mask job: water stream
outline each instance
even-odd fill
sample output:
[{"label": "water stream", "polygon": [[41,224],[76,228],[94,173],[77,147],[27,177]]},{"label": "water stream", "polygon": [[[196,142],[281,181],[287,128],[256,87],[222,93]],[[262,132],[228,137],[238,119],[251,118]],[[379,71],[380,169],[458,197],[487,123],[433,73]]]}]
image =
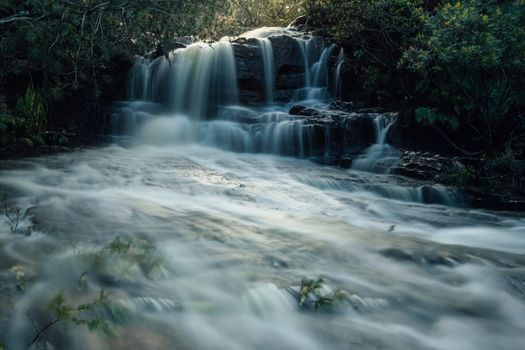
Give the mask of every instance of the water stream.
[{"label": "water stream", "polygon": [[[330,142],[318,143],[319,132],[303,118],[287,114],[292,104],[326,105],[326,95],[306,94],[306,100],[250,107],[239,105],[231,43],[223,42],[208,46],[196,44],[172,53],[171,62],[139,60],[130,75],[129,101],[118,104],[112,122],[114,142],[106,146],[70,153],[0,163],[0,190],[8,195],[7,205],[11,218],[17,206],[25,213],[16,229],[7,215],[0,218],[0,341],[9,349],[26,349],[37,331],[56,317],[48,304],[62,291],[67,305],[79,305],[96,299],[102,289],[109,294],[108,303],[99,312],[110,327],[107,333],[61,322],[50,328],[32,348],[65,349],[473,349],[522,349],[525,324],[525,216],[469,209],[452,189],[391,175],[382,170],[394,155],[385,137],[390,115],[375,116],[376,140],[354,164],[354,169],[344,169],[311,161],[318,147],[323,157],[332,152]],[[309,69],[304,71],[306,88],[328,90],[330,77],[327,60],[335,48],[326,46],[318,55],[308,55],[308,41],[301,37],[296,40]],[[327,309],[313,310],[311,298],[300,308],[298,296],[302,278],[316,279],[324,277],[322,294],[344,289],[344,299]]]}]

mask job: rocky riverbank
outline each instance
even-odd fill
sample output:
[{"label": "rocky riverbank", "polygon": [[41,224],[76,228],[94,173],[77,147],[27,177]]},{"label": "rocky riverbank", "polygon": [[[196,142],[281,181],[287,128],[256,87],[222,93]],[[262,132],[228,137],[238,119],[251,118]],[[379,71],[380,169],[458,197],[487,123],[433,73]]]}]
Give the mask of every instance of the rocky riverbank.
[{"label": "rocky riverbank", "polygon": [[[387,172],[394,175],[399,175],[431,183],[454,187],[465,197],[466,203],[474,208],[481,208],[493,210],[525,211],[525,195],[502,184],[505,179],[495,179],[492,186],[482,179],[476,179],[475,174],[482,173],[488,162],[480,157],[459,155],[438,140],[441,136],[431,129],[426,130],[421,126],[417,126],[426,138],[407,140],[405,134],[398,132],[403,127],[398,119],[389,130],[386,142],[399,151],[399,159],[388,168]],[[290,109],[289,114],[303,116],[307,122],[316,124],[321,129],[330,129],[334,146],[329,158],[319,159],[323,162],[336,165],[346,168],[352,168],[352,161],[374,143],[374,117],[378,115],[396,115],[398,113],[379,108],[367,107],[363,102],[345,102],[335,101],[327,109],[301,106],[295,106]],[[516,181],[524,181],[523,174],[516,169]]]}]

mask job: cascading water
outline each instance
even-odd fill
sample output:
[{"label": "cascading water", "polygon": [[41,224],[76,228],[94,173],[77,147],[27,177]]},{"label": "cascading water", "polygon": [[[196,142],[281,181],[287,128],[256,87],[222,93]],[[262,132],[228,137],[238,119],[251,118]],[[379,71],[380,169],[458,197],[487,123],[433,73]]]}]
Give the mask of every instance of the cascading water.
[{"label": "cascading water", "polygon": [[387,143],[387,136],[389,128],[391,127],[395,120],[393,115],[385,114],[374,116],[375,139],[375,143],[366,150],[356,159],[352,163],[352,168],[356,170],[384,173],[388,171],[388,168],[399,158],[399,152]]},{"label": "cascading water", "polygon": [[[454,207],[459,200],[451,189],[401,177],[324,165],[307,160],[259,153],[328,159],[338,152],[347,155],[357,143],[372,145],[353,165],[362,170],[383,172],[392,159],[386,136],[395,115],[364,112],[318,111],[330,101],[307,91],[338,84],[339,59],[333,76],[327,64],[334,49],[320,45],[321,41],[286,29],[264,29],[258,34],[274,44],[274,104],[250,89],[263,86],[251,70],[239,65],[235,49],[258,64],[262,55],[258,43],[193,44],[156,60],[139,59],[130,74],[129,101],[117,103],[112,119],[113,132],[135,137],[117,137],[115,145],[19,161],[0,162],[0,195],[9,195],[0,223],[0,349],[252,349],[463,350],[522,349],[525,330],[525,220],[523,216]],[[307,287],[321,276],[320,287],[306,294]],[[241,104],[243,97],[260,105]],[[364,129],[370,136],[355,135]],[[268,78],[261,67],[261,80]]]},{"label": "cascading water", "polygon": [[184,48],[178,49],[171,53],[168,59],[161,57],[154,60],[140,59],[131,71],[130,85],[128,89],[130,99],[161,103],[167,107],[169,111],[190,116],[190,119],[198,120],[209,119],[215,112],[217,106],[237,103],[237,83],[234,56],[231,44],[226,42],[218,42],[212,44],[196,43]]},{"label": "cascading water", "polygon": [[297,41],[297,45],[299,46],[301,54],[303,67],[304,71],[304,87],[307,88],[311,86],[311,77],[309,59],[309,46],[310,40],[308,39],[298,39]]},{"label": "cascading water", "polygon": [[334,83],[333,88],[333,92],[336,98],[341,99],[341,88],[342,90],[341,74],[342,68],[345,61],[344,49],[342,48],[341,47],[338,57],[337,61],[336,68],[334,71],[334,75],[333,79]]},{"label": "cascading water", "polygon": [[324,98],[326,94],[327,87],[329,86],[328,69],[328,60],[332,53],[336,45],[331,45],[324,49],[318,62],[314,63],[311,68],[311,72],[310,74],[313,78],[311,86],[307,86],[308,89],[307,98],[311,100],[318,100]]},{"label": "cascading water", "polygon": [[273,103],[274,87],[274,63],[273,51],[271,43],[268,38],[259,38],[259,42],[261,50],[261,54],[263,63],[265,82],[265,87],[266,101],[269,103]]},{"label": "cascading water", "polygon": [[[330,130],[308,122],[302,118],[287,114],[290,104],[273,104],[274,88],[276,73],[271,37],[286,35],[293,39],[299,50],[298,62],[286,62],[291,65],[296,64],[303,66],[303,86],[298,86],[293,101],[301,103],[300,95],[304,96],[306,104],[323,103],[330,83],[328,62],[335,46],[324,47],[321,38],[304,35],[281,28],[262,28],[242,35],[257,41],[261,59],[265,101],[272,111],[268,112],[265,107],[251,108],[238,106],[238,91],[233,44],[226,40],[212,44],[196,43],[170,53],[169,60],[163,57],[153,60],[139,59],[131,71],[128,92],[131,102],[118,104],[111,121],[113,131],[135,134],[141,133],[140,141],[151,140],[156,143],[169,141],[167,135],[174,135],[172,143],[197,142],[239,152],[250,152],[273,153],[303,157],[326,155],[330,153]],[[168,117],[173,116],[172,123],[166,120],[158,122],[152,120],[159,116]],[[151,138],[155,128],[159,128],[158,133],[167,137]],[[175,131],[179,126],[184,126],[184,131]],[[191,123],[182,122],[186,117]],[[142,124],[146,132],[140,131]]]},{"label": "cascading water", "polygon": [[[130,74],[129,96],[133,101],[120,105],[113,121],[113,129],[139,135],[139,141],[154,144],[172,144],[199,143],[235,152],[268,153],[299,157],[321,157],[329,160],[342,140],[332,135],[337,128],[333,123],[288,114],[291,104],[320,105],[329,101],[327,94],[330,86],[340,87],[340,74],[344,58],[343,49],[339,50],[335,66],[330,76],[329,63],[336,49],[335,45],[326,45],[323,38],[271,27],[259,29],[246,33],[241,36],[255,41],[262,64],[261,75],[264,86],[265,104],[257,108],[238,105],[239,88],[236,79],[236,65],[233,44],[227,40],[212,44],[197,43],[172,52],[168,61],[163,57],[153,60],[139,59]],[[352,162],[352,169],[369,172],[386,173],[391,165],[398,159],[399,153],[386,142],[387,133],[395,118],[393,113],[371,114],[375,134],[375,142]],[[276,60],[271,41],[283,36],[293,39],[299,54],[283,65],[302,67],[302,85],[298,85],[289,104],[272,103],[275,92]],[[449,190],[431,186],[386,188],[382,185],[374,186],[367,184],[361,188],[390,198],[427,203],[460,204],[459,196]]]}]

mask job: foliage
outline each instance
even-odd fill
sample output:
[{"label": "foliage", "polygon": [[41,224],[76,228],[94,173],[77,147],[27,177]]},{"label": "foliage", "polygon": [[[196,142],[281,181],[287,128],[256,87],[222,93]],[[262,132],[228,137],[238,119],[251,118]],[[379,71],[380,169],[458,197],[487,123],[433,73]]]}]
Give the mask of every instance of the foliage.
[{"label": "foliage", "polygon": [[316,311],[322,308],[328,308],[339,302],[348,301],[349,296],[347,292],[341,289],[336,289],[330,292],[325,291],[324,280],[321,276],[317,279],[302,278],[301,284],[299,292],[300,294],[299,306],[302,307],[307,303],[313,303],[314,309]]},{"label": "foliage", "polygon": [[425,121],[431,124],[435,124],[438,121],[449,125],[452,129],[457,130],[459,126],[459,121],[457,116],[450,115],[442,113],[437,109],[435,108],[420,107],[415,110],[415,115],[416,121],[421,122]]},{"label": "foliage", "polygon": [[404,53],[402,63],[419,75],[421,81],[417,86],[417,93],[424,102],[439,109],[442,115],[449,115],[459,120],[463,126],[468,127],[477,140],[493,151],[508,135],[506,130],[518,126],[517,119],[511,120],[516,114],[520,114],[525,104],[525,28],[525,4],[521,1],[508,1],[502,2],[473,0],[447,2],[442,6],[425,22],[423,30],[418,34],[416,43]]},{"label": "foliage", "polygon": [[[44,114],[47,109],[48,126],[56,130],[73,125],[80,131],[100,131],[102,127],[102,107],[124,97],[127,72],[136,56],[154,52],[166,55],[180,37],[207,39],[217,39],[224,35],[237,35],[244,30],[259,26],[285,25],[301,13],[303,0],[139,0],[94,0],[72,1],[37,0],[0,0],[0,97],[0,129],[3,133],[0,145],[19,143],[30,145],[38,144],[37,140],[21,131],[19,120],[11,118],[12,114],[4,113],[3,107],[10,107],[21,118],[29,117],[30,129],[40,129],[46,125]],[[66,144],[66,138],[60,137],[60,144]]]},{"label": "foliage", "polygon": [[8,107],[3,96],[0,96],[0,130],[2,134],[0,138],[0,145],[22,144],[28,147],[32,147],[36,144],[44,144],[42,134],[45,130],[47,123],[47,103],[41,94],[35,90],[32,82],[30,82],[24,94],[17,99],[13,113]]},{"label": "foliage", "polygon": [[228,17],[220,31],[229,35],[237,35],[248,30],[264,26],[278,26],[285,27],[289,24],[296,18],[304,14],[304,0],[231,0],[231,5],[230,12]]},{"label": "foliage", "polygon": [[108,294],[102,289],[97,298],[88,303],[76,305],[66,303],[66,294],[62,289],[51,300],[47,308],[54,316],[53,320],[49,322],[42,328],[38,328],[28,311],[28,316],[33,323],[37,331],[34,337],[28,347],[39,342],[43,334],[56,324],[61,322],[78,326],[83,325],[87,326],[90,331],[100,330],[107,334],[111,333],[111,327],[110,323],[106,321],[103,311],[108,301]]},{"label": "foliage", "polygon": [[[66,290],[61,290],[53,296],[47,305],[40,306],[34,310],[36,319],[28,311],[27,315],[35,329],[35,334],[29,346],[40,342],[45,334],[59,324],[66,326],[85,326],[91,331],[99,331],[107,335],[112,335],[116,326],[120,323],[128,322],[129,318],[126,311],[118,302],[112,302],[109,298],[109,294],[102,288],[96,298],[89,298],[93,290],[90,285],[91,278],[99,279],[93,284],[99,286],[110,279],[116,281],[130,275],[136,281],[137,266],[148,277],[153,269],[161,265],[161,258],[153,245],[145,240],[132,238],[128,236],[118,236],[102,248],[84,252],[77,256],[82,263],[87,263],[87,270],[78,277],[78,284],[74,283]],[[91,301],[79,304],[72,302],[73,298]]]},{"label": "foliage", "polygon": [[476,151],[496,156],[508,142],[514,150],[519,152],[519,145],[525,137],[525,126],[523,115],[525,104],[525,17],[525,3],[521,0],[496,1],[492,0],[373,0],[369,1],[359,0],[340,1],[334,0],[311,0],[306,2],[306,7],[312,19],[312,24],[328,33],[334,41],[345,47],[347,53],[345,73],[353,95],[371,102],[389,105],[403,105],[417,109],[415,114],[418,121],[444,128],[445,133],[458,144],[468,145]]},{"label": "foliage", "polygon": [[[0,0],[0,95],[5,96],[5,102],[24,116],[30,116],[31,127],[38,129],[44,126],[43,111],[39,107],[44,105],[38,95],[48,102],[51,124],[61,126],[71,122],[72,118],[76,119],[87,118],[81,115],[58,115],[72,108],[85,113],[83,105],[91,106],[99,103],[112,102],[124,88],[125,76],[134,56],[153,50],[157,47],[168,49],[175,37],[192,35],[205,37],[215,30],[217,13],[228,13],[230,5],[227,0],[167,1],[159,0],[123,1],[109,0],[62,1],[46,0]],[[90,120],[78,120],[80,124],[86,126],[93,124]],[[70,107],[62,107],[64,103],[74,105]],[[26,90],[28,82],[32,82]]]},{"label": "foliage", "polygon": [[[6,218],[9,225],[12,233],[20,233],[20,226],[24,220],[28,218],[29,214],[28,210],[23,210],[17,206],[13,208],[8,204],[7,195],[4,193],[0,192],[0,200],[3,204],[4,208],[3,215]],[[31,234],[31,228],[27,226],[25,233],[29,235]]]},{"label": "foliage", "polygon": [[16,115],[24,119],[24,124],[27,129],[33,133],[37,133],[41,132],[45,129],[47,121],[46,116],[47,113],[46,108],[46,103],[42,96],[37,92],[36,92],[32,82],[30,82],[26,90],[25,94],[18,99],[16,104],[15,115]]},{"label": "foliage", "polygon": [[360,92],[364,98],[376,101],[382,101],[394,99],[403,99],[411,93],[409,83],[410,76],[399,67],[399,61],[403,54],[422,27],[425,16],[425,0],[374,0],[370,1],[360,0],[341,1],[333,0],[308,0],[306,6],[311,17],[313,26],[322,28],[339,44],[346,48],[345,52],[350,53],[346,59],[346,69],[350,71],[355,82],[355,90]]},{"label": "foliage", "polygon": [[455,186],[468,186],[475,185],[478,181],[478,177],[476,173],[472,170],[468,168],[464,168],[459,172],[451,174],[447,174],[441,181],[442,183]]},{"label": "foliage", "polygon": [[16,207],[11,214],[9,209],[6,204],[4,215],[8,219],[10,227],[12,233],[16,233],[20,224],[20,221],[23,219],[24,215],[19,207]]},{"label": "foliage", "polygon": [[58,141],[59,145],[65,146],[66,145],[69,143],[69,140],[66,134],[66,131],[63,129],[60,134],[59,137]]},{"label": "foliage", "polygon": [[[93,252],[84,252],[80,255],[87,264],[87,269],[86,273],[93,272],[96,276],[103,279],[109,277],[115,279],[121,279],[125,277],[137,277],[137,271],[149,278],[155,277],[155,272],[159,271],[164,261],[163,257],[152,243],[142,239],[122,235],[117,237],[112,241],[102,248]],[[81,277],[81,284],[86,281],[84,273]]]}]

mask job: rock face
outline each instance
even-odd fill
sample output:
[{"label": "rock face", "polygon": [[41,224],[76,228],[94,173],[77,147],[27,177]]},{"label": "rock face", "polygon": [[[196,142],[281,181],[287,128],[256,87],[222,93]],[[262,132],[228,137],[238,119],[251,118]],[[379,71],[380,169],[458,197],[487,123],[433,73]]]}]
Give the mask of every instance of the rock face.
[{"label": "rock face", "polygon": [[[304,87],[306,83],[305,67],[306,61],[310,65],[318,60],[321,52],[325,46],[324,38],[320,37],[299,36],[299,32],[297,38],[289,35],[276,35],[268,37],[271,43],[273,54],[274,79],[275,83],[274,90],[276,102],[289,102],[295,91]],[[233,48],[236,65],[240,102],[249,105],[261,105],[265,100],[263,57],[259,41],[254,38],[239,38],[233,44]]]},{"label": "rock face", "polygon": [[297,105],[290,108],[289,115],[303,116],[305,120],[305,125],[312,125],[318,127],[322,135],[316,137],[324,139],[328,142],[332,154],[339,155],[346,155],[345,160],[341,163],[348,167],[348,155],[359,153],[375,141],[374,115],[366,112],[347,112],[339,110],[321,109]]},{"label": "rock face", "polygon": [[261,50],[256,39],[249,39],[247,40],[236,41],[233,45],[233,50],[235,59],[237,74],[237,79],[239,90],[239,97],[242,103],[249,105],[255,105],[264,102],[264,75],[261,57]]},{"label": "rock face", "polygon": [[409,177],[424,180],[429,180],[439,182],[443,182],[447,176],[463,173],[466,169],[465,165],[455,158],[445,157],[433,153],[410,151],[405,151],[398,161],[390,168],[390,173]]}]

